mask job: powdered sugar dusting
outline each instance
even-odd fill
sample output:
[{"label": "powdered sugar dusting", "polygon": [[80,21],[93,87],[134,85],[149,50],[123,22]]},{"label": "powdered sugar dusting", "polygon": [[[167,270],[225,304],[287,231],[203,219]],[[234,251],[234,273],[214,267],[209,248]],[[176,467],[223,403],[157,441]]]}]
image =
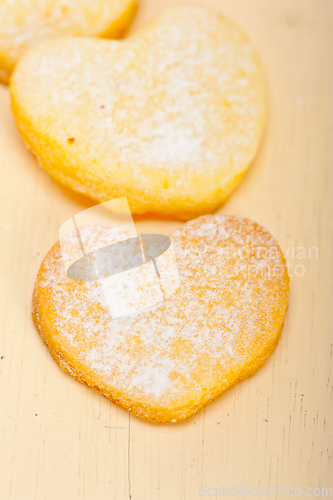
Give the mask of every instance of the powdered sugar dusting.
[{"label": "powdered sugar dusting", "polygon": [[[74,282],[67,278],[62,265],[59,246],[55,247],[45,260],[38,279],[37,290],[41,301],[46,300],[50,309],[55,313],[52,325],[54,338],[71,357],[78,357],[91,377],[102,380],[114,391],[118,391],[134,399],[141,395],[168,405],[188,391],[198,401],[214,385],[224,386],[231,370],[237,372],[242,364],[261,354],[271,339],[278,334],[282,324],[288,300],[288,281],[283,256],[275,241],[266,230],[247,220],[234,217],[206,216],[188,223],[173,233],[172,237],[181,279],[181,286],[175,294],[140,314],[116,320],[111,319],[98,282]],[[90,232],[92,241],[112,241],[112,229],[100,226],[91,226],[85,230]],[[47,319],[40,316],[41,325]]]},{"label": "powdered sugar dusting", "polygon": [[131,0],[96,0],[92,2],[88,0],[22,0],[18,2],[14,0],[1,0],[0,5],[0,54],[4,54],[5,60],[14,64],[25,51],[38,45],[41,41],[64,37],[83,36],[96,36],[106,31],[113,22],[117,21],[131,4]]},{"label": "powdered sugar dusting", "polygon": [[[196,198],[207,190],[214,192],[218,189],[226,194],[234,186],[235,178],[247,168],[256,151],[263,127],[265,104],[262,71],[255,52],[247,37],[232,23],[206,8],[182,5],[170,8],[148,27],[121,41],[81,39],[51,43],[23,59],[17,68],[12,87],[16,101],[34,128],[34,135],[26,128],[23,134],[48,168],[56,159],[51,149],[40,150],[41,144],[35,136],[48,136],[64,155],[64,173],[57,173],[57,178],[101,201],[126,177],[129,194],[138,190],[144,205],[154,177],[162,174],[159,199],[168,200],[185,195]],[[66,176],[66,164],[77,165],[75,178],[70,181]],[[75,143],[70,147],[67,142],[69,137],[75,137]],[[167,187],[162,187],[163,179],[167,179]]]}]

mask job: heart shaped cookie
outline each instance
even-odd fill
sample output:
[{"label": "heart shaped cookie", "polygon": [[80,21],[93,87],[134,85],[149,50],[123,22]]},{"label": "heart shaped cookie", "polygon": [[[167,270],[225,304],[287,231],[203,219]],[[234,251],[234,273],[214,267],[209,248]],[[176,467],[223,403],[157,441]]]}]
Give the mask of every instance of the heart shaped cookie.
[{"label": "heart shaped cookie", "polygon": [[30,52],[20,60],[11,81],[12,107],[21,135],[40,163],[55,179],[75,190],[100,202],[126,195],[133,213],[153,213],[171,215],[186,219],[214,210],[225,200],[237,185],[256,153],[263,128],[265,107],[263,75],[257,56],[247,37],[232,23],[213,11],[200,7],[176,6],[167,10],[153,23],[125,40],[117,41],[84,38],[49,42]]},{"label": "heart shaped cookie", "polygon": [[[74,281],[67,276],[63,265],[59,242],[51,249],[41,266],[34,291],[33,308],[34,321],[55,360],[64,371],[139,417],[157,422],[175,421],[189,416],[229,387],[256,371],[273,351],[279,339],[288,304],[289,279],[283,254],[276,242],[264,228],[246,219],[224,216],[204,216],[186,224],[172,234],[173,246],[177,258],[180,285],[175,293],[165,297],[162,301],[135,315],[112,320],[98,282],[94,281]],[[119,240],[119,229],[100,226],[89,226],[84,229],[84,240],[91,243],[92,247],[108,245]],[[68,238],[67,253],[76,248],[76,236],[73,232]]]},{"label": "heart shaped cookie", "polygon": [[29,49],[36,46],[42,41],[60,37],[87,36],[96,36],[118,38],[127,30],[135,14],[137,5],[136,0],[95,0],[91,2],[84,0],[27,0],[21,1],[1,0],[0,5],[0,82],[7,83],[14,66],[22,55]]}]

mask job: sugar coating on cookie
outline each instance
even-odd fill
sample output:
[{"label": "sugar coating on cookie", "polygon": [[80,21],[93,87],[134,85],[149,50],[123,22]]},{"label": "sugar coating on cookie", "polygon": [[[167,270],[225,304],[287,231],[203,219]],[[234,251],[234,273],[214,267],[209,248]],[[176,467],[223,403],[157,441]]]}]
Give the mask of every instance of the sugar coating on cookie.
[{"label": "sugar coating on cookie", "polygon": [[1,0],[0,5],[0,82],[7,83],[14,67],[19,59],[27,50],[36,46],[46,40],[61,37],[86,36],[100,36],[114,38],[119,38],[128,28],[135,14],[137,5],[136,0],[27,0],[20,1]]},{"label": "sugar coating on cookie", "polygon": [[[63,267],[59,242],[51,249],[41,266],[35,286],[33,302],[33,317],[39,332],[46,342],[53,357],[64,371],[137,416],[155,422],[168,422],[188,417],[229,387],[256,371],[273,351],[279,339],[288,304],[289,277],[283,255],[277,243],[264,228],[246,219],[224,216],[204,216],[186,224],[171,235],[177,259],[181,283],[176,293],[138,315],[115,320],[111,318],[98,282],[77,282],[68,278]],[[89,238],[93,247],[98,243],[118,241],[121,229],[99,226],[88,226],[84,229],[86,242]],[[68,235],[68,246],[76,247],[76,234]]]},{"label": "sugar coating on cookie", "polygon": [[58,180],[71,188],[100,202],[126,194],[133,214],[154,213],[188,218],[213,211],[231,194],[255,156],[261,138],[265,113],[265,94],[262,70],[255,51],[249,40],[237,26],[217,13],[202,7],[176,6],[167,10],[154,22],[122,41],[83,39],[52,42],[31,52],[19,62],[11,83],[12,105],[20,133],[43,167]]}]

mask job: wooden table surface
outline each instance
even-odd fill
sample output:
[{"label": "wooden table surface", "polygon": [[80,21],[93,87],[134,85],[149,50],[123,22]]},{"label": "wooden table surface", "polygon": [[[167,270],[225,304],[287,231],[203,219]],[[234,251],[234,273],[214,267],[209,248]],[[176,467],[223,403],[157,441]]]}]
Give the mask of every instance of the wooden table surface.
[{"label": "wooden table surface", "polygon": [[[177,425],[153,425],[133,417],[64,374],[56,365],[34,327],[31,317],[31,298],[35,277],[43,257],[57,239],[60,225],[71,216],[87,207],[87,202],[63,188],[39,168],[20,140],[10,109],[8,88],[0,86],[0,163],[1,167],[0,260],[0,496],[1,500],[194,500],[233,486],[239,497],[241,488],[271,485],[282,488],[302,488],[302,497],[308,488],[332,487],[332,305],[333,97],[333,1],[328,0],[205,0],[243,26],[255,43],[262,59],[268,86],[269,114],[264,139],[258,156],[244,180],[219,213],[249,217],[268,228],[285,250],[291,276],[290,305],[281,339],[276,350],[256,375],[228,391],[192,418]],[[142,0],[133,29],[161,12],[170,2],[166,0]],[[145,219],[136,222],[138,230],[169,232],[183,223]],[[265,498],[273,498],[280,492],[272,490]]]}]

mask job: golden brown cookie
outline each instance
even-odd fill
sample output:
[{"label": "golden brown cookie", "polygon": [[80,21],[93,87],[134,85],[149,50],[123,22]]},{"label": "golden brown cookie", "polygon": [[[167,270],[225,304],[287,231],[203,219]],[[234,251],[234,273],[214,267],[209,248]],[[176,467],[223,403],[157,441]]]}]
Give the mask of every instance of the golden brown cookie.
[{"label": "golden brown cookie", "polygon": [[262,70],[255,51],[249,40],[237,26],[217,13],[206,8],[186,6],[171,7],[155,21],[124,40],[75,39],[50,42],[28,53],[18,64],[11,82],[12,107],[21,135],[40,163],[54,178],[69,187],[100,202],[126,195],[133,214],[153,213],[176,216],[186,219],[213,211],[227,198],[237,185],[255,156],[261,138],[265,114],[265,94]]},{"label": "golden brown cookie", "polygon": [[[266,229],[249,220],[226,216],[204,216],[188,223],[172,234],[173,245],[177,257],[180,285],[175,293],[149,309],[127,318],[112,319],[97,281],[75,281],[67,277],[62,261],[59,241],[50,251],[43,262],[37,277],[33,301],[33,317],[39,332],[47,344],[53,357],[64,371],[138,417],[157,422],[175,421],[190,416],[223,391],[256,371],[274,350],[279,339],[288,304],[289,279],[284,258],[279,246]],[[84,239],[92,248],[118,241],[121,230],[88,225],[84,230]],[[67,250],[73,247],[73,256],[77,244],[75,232],[67,237]],[[129,236],[125,233],[121,233],[121,240]]]}]

